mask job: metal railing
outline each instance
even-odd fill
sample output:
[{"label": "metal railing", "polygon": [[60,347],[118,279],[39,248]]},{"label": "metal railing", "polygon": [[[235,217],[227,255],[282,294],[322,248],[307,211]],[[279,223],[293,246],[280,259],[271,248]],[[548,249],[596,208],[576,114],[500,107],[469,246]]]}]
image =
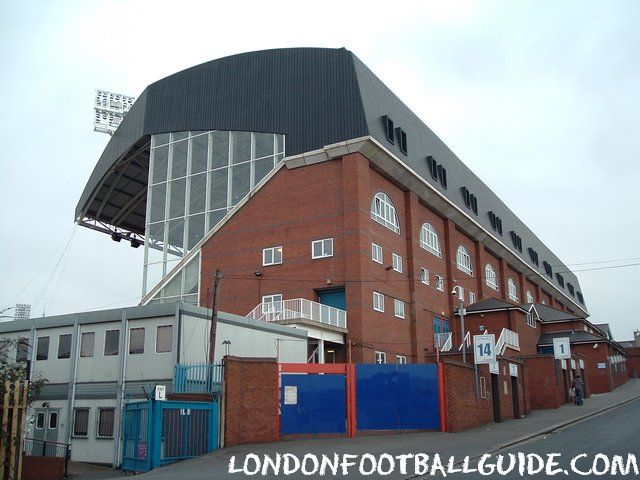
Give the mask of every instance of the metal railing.
[{"label": "metal railing", "polygon": [[507,347],[520,352],[519,339],[519,334],[509,329],[503,328],[501,333],[496,343],[496,355],[502,355]]},{"label": "metal railing", "polygon": [[223,364],[218,364],[199,363],[197,364],[179,364],[175,366],[175,370],[173,386],[173,393],[220,393],[223,379]]},{"label": "metal railing", "polygon": [[255,320],[273,322],[288,320],[306,319],[333,326],[347,329],[347,315],[346,311],[340,309],[302,298],[281,301],[262,303],[255,307],[246,317]]},{"label": "metal railing", "polygon": [[70,457],[70,444],[57,442],[48,441],[31,438],[25,438],[23,442],[23,450],[25,456],[46,457],[64,458],[64,477],[66,480],[68,473],[68,464]]}]

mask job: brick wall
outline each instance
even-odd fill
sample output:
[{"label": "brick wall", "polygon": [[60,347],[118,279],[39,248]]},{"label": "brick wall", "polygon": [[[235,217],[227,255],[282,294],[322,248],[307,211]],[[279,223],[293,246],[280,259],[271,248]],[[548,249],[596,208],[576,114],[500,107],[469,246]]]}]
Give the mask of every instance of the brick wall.
[{"label": "brick wall", "polygon": [[640,347],[633,348],[627,348],[625,349],[628,355],[627,366],[628,378],[640,378]]},{"label": "brick wall", "polygon": [[476,427],[493,421],[492,401],[489,374],[484,367],[480,376],[484,377],[487,384],[487,398],[477,398],[475,384],[474,367],[457,362],[447,361],[442,364],[444,371],[444,382],[446,405],[446,432],[456,432]]},{"label": "brick wall", "polygon": [[274,442],[278,439],[277,421],[278,413],[278,366],[276,359],[262,358],[243,358],[226,356],[224,360],[225,367],[224,376],[225,385],[224,398],[224,447],[242,444]]},{"label": "brick wall", "polygon": [[559,407],[565,403],[565,388],[568,388],[565,384],[560,362],[554,359],[553,356],[548,355],[546,356],[522,357],[526,367],[526,379],[525,383],[532,410],[543,409],[554,409]]},{"label": "brick wall", "polygon": [[22,475],[22,480],[62,480],[64,477],[64,471],[65,459],[56,457],[47,457],[23,456]]}]

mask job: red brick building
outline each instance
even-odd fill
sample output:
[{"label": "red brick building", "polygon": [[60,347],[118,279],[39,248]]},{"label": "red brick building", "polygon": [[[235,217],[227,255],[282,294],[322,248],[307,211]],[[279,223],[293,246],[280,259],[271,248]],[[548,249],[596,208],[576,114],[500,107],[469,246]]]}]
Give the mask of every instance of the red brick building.
[{"label": "red brick building", "polygon": [[[450,294],[455,286],[467,306],[493,297],[513,304],[540,303],[582,318],[588,315],[577,277],[452,151],[352,53],[344,49],[299,49],[253,52],[215,60],[175,74],[150,85],[139,97],[109,142],[78,203],[75,216],[80,224],[109,234],[113,240],[145,245],[143,304],[179,300],[212,307],[215,271],[222,273],[217,308],[228,312],[308,329],[310,361],[422,362],[435,351],[437,333],[453,332],[451,343],[459,344],[463,338],[454,312],[459,300]],[[506,328],[522,343],[521,355],[535,354],[537,329],[521,323],[530,313],[523,309],[510,310]]]},{"label": "red brick building", "polygon": [[624,349],[628,356],[627,361],[628,372],[629,378],[640,378],[640,330],[634,332],[634,341],[624,341],[619,343]]}]

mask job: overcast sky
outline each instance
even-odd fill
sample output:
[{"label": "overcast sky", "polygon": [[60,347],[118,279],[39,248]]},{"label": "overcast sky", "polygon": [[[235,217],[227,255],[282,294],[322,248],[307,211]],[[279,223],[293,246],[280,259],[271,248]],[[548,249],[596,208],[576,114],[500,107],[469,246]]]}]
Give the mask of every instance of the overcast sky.
[{"label": "overcast sky", "polygon": [[[148,84],[190,66],[231,54],[276,47],[347,47],[369,66],[562,260],[576,270],[593,323],[610,323],[617,340],[630,339],[640,323],[634,308],[640,286],[640,265],[594,270],[590,269],[638,263],[640,142],[640,1],[457,1],[436,2],[276,2],[46,1],[0,2],[0,88],[5,98],[0,123],[0,310],[17,302],[32,303],[38,316],[136,304],[140,300],[143,250],[112,241],[107,235],[74,226],[74,208],[85,185],[109,137],[92,131],[94,89],[98,88],[138,96]],[[71,238],[66,255],[59,256]]]}]

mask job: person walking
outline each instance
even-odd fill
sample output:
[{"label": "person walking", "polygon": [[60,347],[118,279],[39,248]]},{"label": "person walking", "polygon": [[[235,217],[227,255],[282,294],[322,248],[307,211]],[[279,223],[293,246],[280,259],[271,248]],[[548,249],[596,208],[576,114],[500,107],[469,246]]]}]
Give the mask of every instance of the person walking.
[{"label": "person walking", "polygon": [[574,390],[575,394],[575,405],[579,406],[583,405],[584,383],[580,375],[576,375],[573,381],[572,386]]}]

